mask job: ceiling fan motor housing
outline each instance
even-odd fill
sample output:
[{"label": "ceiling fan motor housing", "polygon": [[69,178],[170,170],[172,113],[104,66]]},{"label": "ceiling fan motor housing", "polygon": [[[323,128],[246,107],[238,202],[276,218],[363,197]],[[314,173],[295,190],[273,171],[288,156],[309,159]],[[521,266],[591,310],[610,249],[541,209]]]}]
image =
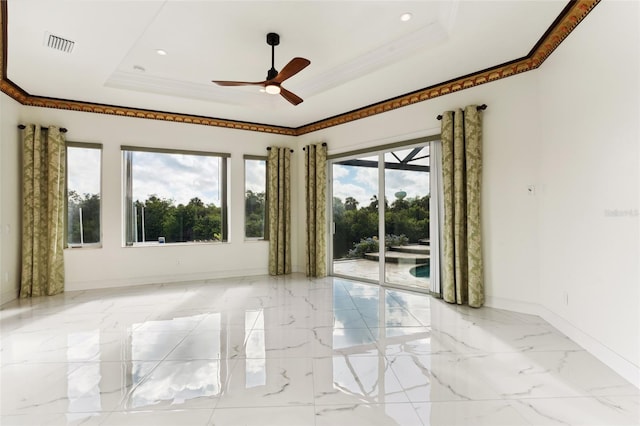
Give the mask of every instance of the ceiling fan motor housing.
[{"label": "ceiling fan motor housing", "polygon": [[267,43],[267,44],[271,46],[275,46],[279,45],[280,39],[279,35],[276,33],[268,33],[266,37]]}]

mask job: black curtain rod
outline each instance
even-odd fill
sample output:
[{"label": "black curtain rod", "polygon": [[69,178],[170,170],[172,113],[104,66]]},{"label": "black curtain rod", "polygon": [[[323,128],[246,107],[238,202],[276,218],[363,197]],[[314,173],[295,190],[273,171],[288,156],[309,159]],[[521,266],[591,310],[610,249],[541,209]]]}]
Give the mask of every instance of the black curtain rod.
[{"label": "black curtain rod", "polygon": [[[273,147],[267,147],[266,149],[270,151],[272,148]],[[289,151],[292,153],[295,151],[292,149]]]},{"label": "black curtain rod", "polygon": [[[486,104],[481,104],[483,105],[477,106],[477,111],[486,110],[487,106]],[[437,120],[441,120],[443,117],[442,115],[438,115],[437,118]]]},{"label": "black curtain rod", "polygon": [[[65,133],[68,131],[66,128],[59,128],[60,132]],[[26,126],[21,124],[17,126],[19,127],[17,128],[21,129],[21,130],[26,128]],[[41,127],[42,129],[47,130],[48,130],[48,127]]]},{"label": "black curtain rod", "polygon": [[[324,146],[327,146],[327,143],[325,142],[320,145]],[[305,149],[307,148],[303,147],[303,151],[307,150]]]}]

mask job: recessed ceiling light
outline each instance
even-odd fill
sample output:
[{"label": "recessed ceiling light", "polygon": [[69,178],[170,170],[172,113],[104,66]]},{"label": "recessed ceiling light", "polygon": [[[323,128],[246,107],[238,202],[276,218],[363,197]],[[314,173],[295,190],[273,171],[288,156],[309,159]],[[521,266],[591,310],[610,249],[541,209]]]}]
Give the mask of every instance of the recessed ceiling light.
[{"label": "recessed ceiling light", "polygon": [[412,16],[412,14],[407,12],[408,13],[405,13],[400,16],[400,20],[404,22],[411,20]]},{"label": "recessed ceiling light", "polygon": [[157,49],[156,52],[159,55],[163,56],[167,55],[167,52],[165,50],[161,49]]}]

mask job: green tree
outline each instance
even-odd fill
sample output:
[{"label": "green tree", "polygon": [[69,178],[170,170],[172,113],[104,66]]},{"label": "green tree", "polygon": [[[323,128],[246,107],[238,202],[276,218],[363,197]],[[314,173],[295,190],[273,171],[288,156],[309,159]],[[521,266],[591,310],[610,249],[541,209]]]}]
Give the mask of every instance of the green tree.
[{"label": "green tree", "polygon": [[155,195],[150,195],[145,202],[136,201],[135,205],[137,212],[138,241],[143,241],[142,232],[144,220],[144,241],[157,241],[159,237],[164,237],[166,242],[212,241],[221,239],[221,209],[213,204],[205,205],[203,201],[196,197],[190,200],[187,205],[180,204],[176,207],[172,199],[163,199]]},{"label": "green tree", "polygon": [[[371,249],[374,239],[378,234],[378,201],[377,196],[373,196],[369,205],[360,209],[354,197],[347,197],[344,204],[339,198],[334,197],[333,208],[333,218],[335,225],[335,231],[333,239],[334,259],[349,257],[349,252],[358,253]],[[429,196],[410,198],[406,198],[406,194],[398,193],[390,207],[385,197],[385,231],[392,236],[402,237],[402,244],[415,243],[422,239],[429,238]]]},{"label": "green tree", "polygon": [[[87,193],[82,196],[75,191],[71,190],[68,194],[67,207],[67,240],[69,244],[92,243],[96,243],[100,242],[100,195]],[[80,218],[82,217],[82,238],[80,238]],[[80,217],[80,211],[83,213]]]},{"label": "green tree", "polygon": [[158,237],[168,237],[165,233],[165,222],[166,218],[171,212],[174,207],[173,200],[161,198],[152,193],[145,202],[135,201],[135,205],[137,213],[137,219],[138,241],[143,241],[143,221],[144,223],[144,241],[158,241]]},{"label": "green tree", "polygon": [[347,197],[345,200],[344,207],[345,205],[345,210],[349,211],[353,211],[358,209],[358,205],[359,203],[355,198],[351,197]]},{"label": "green tree", "polygon": [[265,192],[256,193],[248,189],[245,194],[245,236],[248,238],[260,238],[264,237],[264,233],[265,225],[264,221],[265,215]]}]

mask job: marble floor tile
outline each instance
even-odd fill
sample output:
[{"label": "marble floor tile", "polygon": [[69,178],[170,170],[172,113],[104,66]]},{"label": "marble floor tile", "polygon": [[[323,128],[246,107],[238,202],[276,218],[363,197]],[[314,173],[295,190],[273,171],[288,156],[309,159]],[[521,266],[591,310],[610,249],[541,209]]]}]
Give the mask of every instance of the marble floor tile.
[{"label": "marble floor tile", "polygon": [[334,355],[363,356],[378,356],[380,353],[375,341],[374,337],[368,328],[349,328],[317,327],[312,330],[312,345],[314,357],[330,357]]},{"label": "marble floor tile", "polygon": [[457,356],[446,354],[437,354],[433,355],[403,356],[390,357],[390,368],[398,378],[401,386],[409,399],[413,402],[470,400],[501,399],[500,394],[487,383],[483,375],[491,375],[490,371],[485,370],[469,374],[469,371],[458,367],[459,360]]},{"label": "marble floor tile", "polygon": [[312,332],[307,329],[267,328],[265,329],[254,329],[248,335],[244,356],[246,358],[309,358],[313,356],[313,343]]},{"label": "marble floor tile", "polygon": [[640,391],[537,316],[488,308],[476,309],[449,304],[429,296],[340,278],[309,279],[297,273],[283,277],[244,277],[63,293],[55,296],[12,301],[0,308],[0,425],[254,425],[313,426],[338,425],[640,425]]},{"label": "marble floor tile", "polygon": [[422,426],[422,422],[418,416],[416,410],[411,404],[403,403],[373,404],[364,404],[356,403],[349,405],[326,405],[316,406],[316,426],[329,426],[340,425],[363,426],[387,425],[410,426]]},{"label": "marble floor tile", "polygon": [[432,342],[440,348],[450,350],[457,353],[470,353],[487,352],[491,353],[504,352],[550,351],[580,351],[581,347],[548,324],[521,324],[517,325],[509,324],[485,324],[481,326],[467,322],[462,324],[432,324]]},{"label": "marble floor tile", "polygon": [[241,407],[295,406],[308,405],[313,405],[314,400],[313,389],[313,367],[311,358],[271,358],[269,359],[239,359],[233,368],[219,399],[218,408]]},{"label": "marble floor tile", "polygon": [[220,408],[215,410],[209,424],[211,426],[227,426],[231,425],[254,426],[281,426],[285,425],[306,426],[312,426],[316,425],[315,418],[314,406],[272,406],[274,407],[226,408]]},{"label": "marble floor tile", "polygon": [[183,360],[179,361],[163,361],[153,368],[149,373],[136,376],[132,387],[121,399],[118,410],[141,411],[152,409],[211,409],[216,406],[235,362],[226,360]]},{"label": "marble floor tile", "polygon": [[232,337],[240,339],[234,341],[227,339],[228,335],[221,330],[210,329],[212,330],[194,331],[185,336],[171,351],[164,359],[167,360],[186,360],[233,359],[243,355],[243,351],[245,346],[245,342],[243,330],[235,329]]},{"label": "marble floor tile", "polygon": [[342,328],[346,329],[351,328],[359,329],[368,327],[360,310],[356,309],[352,309],[348,310],[344,309],[345,310],[337,310],[331,314],[332,319],[332,323],[327,325],[337,328]]},{"label": "marble floor tile", "polygon": [[137,376],[146,376],[156,364],[144,363],[138,366],[127,363],[92,362],[90,363],[26,363],[9,365],[2,368],[0,382],[0,403],[2,415],[17,414],[33,414],[48,415],[52,413],[99,413],[111,411],[118,407],[121,400],[132,388]]},{"label": "marble floor tile", "polygon": [[174,426],[178,425],[185,426],[208,426],[213,412],[213,409],[177,409],[175,410],[152,410],[130,411],[117,411],[109,414],[101,425],[108,426]]},{"label": "marble floor tile", "polygon": [[452,353],[450,350],[443,350],[436,345],[432,344],[431,328],[427,327],[387,327],[385,328],[371,328],[371,332],[376,340],[376,344],[379,349],[385,356],[390,357],[397,355],[422,355],[447,352]]},{"label": "marble floor tile", "polygon": [[606,425],[611,426],[627,426],[640,424],[640,404],[637,397],[613,397],[593,397],[557,398],[542,398],[522,399],[511,401],[511,406],[531,424],[536,425],[564,425],[568,424],[596,426]]},{"label": "marble floor tile", "polygon": [[315,401],[316,405],[365,403],[380,404],[388,403],[409,402],[406,394],[397,378],[390,368],[390,364],[384,357],[362,356],[336,356],[329,358],[317,358],[313,360],[314,382]]},{"label": "marble floor tile", "polygon": [[516,409],[512,405],[510,401],[502,400],[484,400],[480,401],[448,401],[425,403],[413,403],[421,420],[425,426],[438,426],[442,425],[455,426],[465,426],[469,425],[478,426],[529,426],[540,424],[531,422]]},{"label": "marble floor tile", "polygon": [[100,412],[98,413],[49,413],[45,415],[35,413],[11,415],[0,415],[0,425],[7,426],[31,426],[35,425],[42,426],[58,426],[62,425],[73,426],[97,426],[105,424],[107,418],[112,413],[108,412]]}]

